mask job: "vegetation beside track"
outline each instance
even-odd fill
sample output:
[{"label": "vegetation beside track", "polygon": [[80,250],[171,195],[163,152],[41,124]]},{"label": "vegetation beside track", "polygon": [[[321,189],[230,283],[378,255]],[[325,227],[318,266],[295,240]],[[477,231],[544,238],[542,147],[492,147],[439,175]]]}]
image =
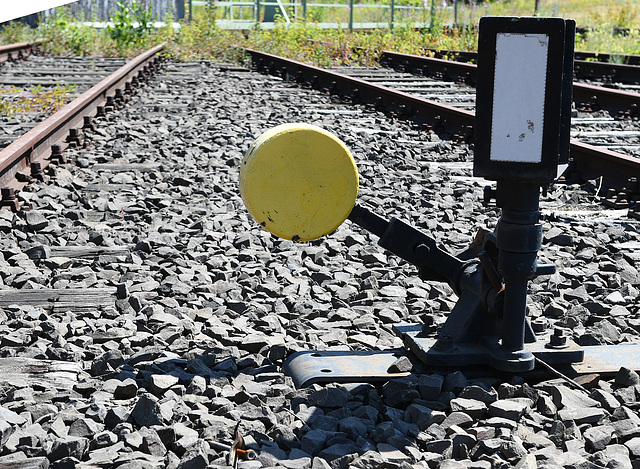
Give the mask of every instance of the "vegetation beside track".
[{"label": "vegetation beside track", "polygon": [[[56,55],[92,56],[132,56],[163,41],[168,41],[167,54],[178,61],[209,59],[229,61],[243,60],[239,48],[246,47],[269,52],[305,62],[323,66],[355,63],[367,65],[377,64],[379,52],[383,49],[408,53],[420,53],[425,48],[476,50],[477,33],[474,27],[444,28],[447,10],[437,9],[433,28],[417,30],[403,23],[397,24],[392,32],[389,28],[365,32],[349,32],[343,29],[320,29],[314,22],[278,23],[274,29],[256,29],[246,33],[223,30],[215,26],[216,10],[203,8],[191,23],[184,22],[176,31],[170,25],[155,30],[149,26],[153,20],[152,16],[134,0],[122,2],[120,11],[112,18],[112,27],[99,29],[75,21],[62,6],[55,17],[44,20],[39,28],[30,29],[17,23],[11,23],[0,32],[0,43],[6,44],[43,38],[45,53]],[[576,18],[580,27],[594,27],[577,38],[576,49],[618,54],[640,54],[640,8],[633,0],[540,0],[538,14],[549,16],[555,15]],[[496,0],[477,3],[472,0],[460,11],[459,20],[474,25],[483,14],[503,15],[531,15],[533,8],[534,0]],[[172,23],[172,18],[164,18],[167,24]]]},{"label": "vegetation beside track", "polygon": [[76,89],[76,85],[57,85],[53,88],[49,89],[44,89],[39,85],[30,88],[28,91],[13,86],[6,88],[0,87],[0,96],[2,99],[0,102],[0,115],[4,115],[11,117],[16,114],[22,114],[32,112],[43,112],[49,114],[53,113],[69,101],[71,95]]}]

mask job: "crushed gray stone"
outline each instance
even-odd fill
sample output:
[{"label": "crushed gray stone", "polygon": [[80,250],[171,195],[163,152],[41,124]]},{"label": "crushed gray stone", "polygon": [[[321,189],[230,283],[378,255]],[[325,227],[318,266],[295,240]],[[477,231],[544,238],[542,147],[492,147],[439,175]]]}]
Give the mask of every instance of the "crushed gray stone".
[{"label": "crushed gray stone", "polygon": [[[337,134],[353,152],[360,174],[359,202],[382,216],[405,218],[425,230],[452,253],[466,248],[480,227],[495,226],[497,210],[482,205],[483,183],[472,178],[472,148],[440,133],[360,105],[345,104],[323,92],[304,89],[277,78],[206,63],[168,64],[166,71],[86,134],[93,147],[67,151],[77,165],[49,166],[53,177],[48,185],[33,183],[18,195],[35,208],[17,215],[0,210],[0,290],[108,290],[101,302],[70,306],[54,301],[41,305],[11,305],[0,308],[1,358],[21,357],[77,363],[82,371],[73,382],[15,386],[0,379],[0,467],[29,460],[30,467],[200,468],[227,467],[227,451],[214,448],[209,442],[231,445],[236,424],[258,458],[238,463],[240,469],[459,468],[605,467],[626,469],[640,466],[639,378],[637,372],[622,368],[614,377],[596,376],[582,383],[589,395],[557,380],[534,384],[521,377],[489,378],[461,370],[441,373],[422,370],[408,359],[399,359],[392,369],[410,376],[375,384],[328,384],[296,390],[281,366],[288,355],[301,350],[381,350],[403,346],[391,329],[395,323],[428,321],[435,332],[455,303],[454,291],[448,285],[418,280],[415,270],[379,248],[376,237],[347,222],[319,241],[300,243],[278,239],[263,230],[246,212],[238,191],[238,171],[243,154],[260,134],[278,123],[311,122]],[[530,314],[542,319],[547,333],[560,326],[583,345],[618,344],[637,339],[640,283],[632,246],[640,241],[637,224],[580,218],[571,211],[593,206],[595,185],[552,186],[541,203],[545,219],[541,257],[558,265],[556,274],[537,278],[530,283]]]}]

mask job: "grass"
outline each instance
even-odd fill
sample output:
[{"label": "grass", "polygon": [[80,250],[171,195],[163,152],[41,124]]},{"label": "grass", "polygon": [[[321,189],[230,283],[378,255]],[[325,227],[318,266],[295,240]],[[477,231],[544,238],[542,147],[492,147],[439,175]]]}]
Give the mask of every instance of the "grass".
[{"label": "grass", "polygon": [[[178,32],[169,27],[154,29],[147,26],[154,18],[133,0],[121,2],[121,9],[112,19],[114,26],[107,30],[95,29],[77,22],[70,16],[65,8],[58,9],[57,15],[44,21],[39,28],[32,30],[12,22],[0,32],[0,43],[5,44],[43,38],[45,53],[59,55],[86,56],[98,55],[130,57],[162,41],[168,41],[167,54],[175,59],[184,61],[206,59],[229,61],[242,61],[242,55],[238,48],[247,47],[266,51],[322,66],[356,63],[368,65],[376,64],[380,50],[385,49],[410,53],[420,53],[426,48],[475,50],[477,41],[475,27],[444,28],[453,21],[452,0],[437,0],[433,27],[418,31],[411,26],[413,22],[431,18],[430,1],[426,0],[427,9],[411,18],[399,19],[393,31],[384,28],[369,32],[349,32],[342,29],[327,30],[319,28],[315,21],[295,22],[288,26],[279,22],[273,30],[253,29],[246,33],[222,30],[216,26],[214,19],[222,17],[221,9],[202,8],[196,11],[194,22],[182,24]],[[576,49],[617,54],[640,54],[640,33],[632,28],[640,28],[640,8],[633,0],[540,0],[539,15],[576,18],[579,27],[592,28],[577,37]],[[533,14],[534,0],[468,0],[459,4],[458,23],[476,25],[482,15],[527,16]],[[326,8],[318,11],[310,10],[307,17],[321,21],[345,21],[337,14],[344,15],[347,10]],[[422,5],[422,0],[396,0],[396,5],[411,4]],[[380,10],[376,10],[377,17],[355,18],[355,21],[376,21],[380,19]],[[375,0],[362,0],[363,8],[353,12],[365,15],[367,2],[371,3]],[[135,22],[143,23],[143,28],[132,28]],[[621,28],[631,30],[620,34]],[[173,18],[165,18],[168,24]]]},{"label": "grass", "polygon": [[[378,59],[379,51],[385,49],[400,52],[421,54],[427,48],[475,50],[477,46],[477,33],[474,27],[444,28],[452,21],[450,9],[439,8],[436,12],[434,25],[431,29],[417,30],[407,22],[401,22],[391,31],[387,28],[366,32],[349,33],[343,29],[332,30],[320,29],[315,22],[300,22],[287,25],[279,22],[274,29],[266,30],[253,29],[245,35],[220,30],[212,26],[211,18],[219,16],[219,12],[209,11],[209,17],[203,16],[184,26],[174,37],[169,46],[172,56],[183,60],[198,57],[232,59],[237,58],[237,54],[229,51],[229,46],[247,47],[267,51],[301,61],[323,66],[356,63],[367,65],[375,64]],[[580,13],[578,27],[594,24],[594,28],[577,35],[576,49],[618,54],[640,54],[640,34],[634,29],[621,35],[620,28],[640,28],[640,10],[629,0],[623,1],[609,0],[606,7],[585,8],[585,0],[568,0],[564,1],[540,0],[540,15],[573,17],[567,9],[573,2]],[[534,0],[496,0],[459,9],[458,20],[475,26],[482,15],[529,15],[533,13]],[[592,0],[592,4],[605,3]]]}]

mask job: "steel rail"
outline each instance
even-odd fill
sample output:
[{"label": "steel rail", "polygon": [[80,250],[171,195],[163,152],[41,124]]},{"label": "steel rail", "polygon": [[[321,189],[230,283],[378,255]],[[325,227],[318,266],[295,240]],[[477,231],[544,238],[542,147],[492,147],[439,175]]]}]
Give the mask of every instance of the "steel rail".
[{"label": "steel rail", "polygon": [[[394,68],[403,67],[413,70],[418,70],[426,74],[436,74],[441,75],[446,79],[457,81],[463,80],[470,84],[475,84],[477,66],[474,64],[393,52],[383,50],[380,60],[381,64]],[[573,99],[578,104],[583,104],[591,107],[595,106],[615,112],[627,112],[633,114],[637,114],[640,107],[640,94],[598,86],[574,83],[573,88]],[[640,68],[635,66],[639,73]]]},{"label": "steel rail", "polygon": [[272,74],[279,74],[284,78],[292,78],[299,82],[308,84],[314,87],[321,88],[382,107],[399,113],[411,115],[425,122],[435,126],[442,126],[449,129],[454,133],[462,133],[466,130],[471,137],[474,117],[473,113],[448,106],[360,79],[271,54],[249,49],[245,49],[251,56],[254,63],[259,70],[265,70]]},{"label": "steel rail", "polygon": [[[626,54],[614,54],[583,51],[574,51],[575,60],[579,63],[593,63],[597,66],[602,65],[618,66],[616,65],[635,66],[640,65],[640,55]],[[424,50],[433,53],[436,58],[449,58],[449,60],[471,62],[477,60],[477,52],[473,51],[448,50],[428,48]],[[616,61],[623,61],[620,65]]]},{"label": "steel rail", "polygon": [[[259,51],[246,49],[258,70],[278,75],[285,79],[290,79],[338,94],[356,99],[407,115],[416,120],[437,126],[441,126],[453,133],[462,134],[466,137],[472,137],[475,118],[474,113],[444,105],[356,78]],[[640,178],[640,160],[629,156],[591,146],[572,139],[570,147],[571,166],[570,171],[584,180],[602,178],[602,188],[619,190],[626,186],[630,177]]]},{"label": "steel rail", "polygon": [[6,45],[0,46],[0,63],[25,58],[32,54],[35,48],[44,42],[44,40],[38,40],[31,42],[25,42]]},{"label": "steel rail", "polygon": [[577,58],[574,62],[574,74],[577,79],[600,79],[605,78],[607,82],[615,82],[629,84],[640,84],[640,66],[637,64],[620,64],[603,62],[579,60]]},{"label": "steel rail", "polygon": [[131,82],[140,72],[145,76],[156,55],[164,48],[165,42],[137,56],[115,72],[98,83],[78,97],[64,106],[59,110],[5,148],[0,153],[0,187],[10,189],[20,188],[25,184],[17,179],[17,175],[22,171],[30,167],[31,163],[37,160],[41,161],[43,169],[49,162],[45,159],[52,154],[52,145],[61,143],[69,134],[71,129],[77,129],[83,126],[84,118],[95,116],[98,107],[107,102],[107,98],[113,97],[126,89],[126,84]]},{"label": "steel rail", "polygon": [[613,61],[621,60],[628,65],[640,65],[640,55],[630,54],[615,54],[584,51],[577,51],[573,54],[577,60],[587,61],[590,60],[595,60],[601,63],[613,63]]},{"label": "steel rail", "polygon": [[[598,61],[593,61],[593,59],[611,59],[612,55],[587,52],[581,52],[575,51],[574,74],[577,79],[600,79],[605,78],[607,82],[616,82],[630,84],[636,84],[640,83],[640,56],[636,55],[622,56],[623,60],[628,61],[622,64]],[[473,62],[477,61],[477,52],[469,51],[452,51],[433,49],[425,49],[434,54],[434,58],[462,62]]]}]

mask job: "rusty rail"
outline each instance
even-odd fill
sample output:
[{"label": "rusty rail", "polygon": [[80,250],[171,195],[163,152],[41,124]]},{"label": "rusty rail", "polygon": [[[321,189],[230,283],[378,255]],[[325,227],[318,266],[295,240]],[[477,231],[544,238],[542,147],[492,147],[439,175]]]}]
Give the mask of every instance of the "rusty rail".
[{"label": "rusty rail", "polygon": [[471,132],[474,118],[473,113],[442,104],[360,79],[274,55],[250,49],[246,49],[258,69],[273,74],[280,74],[318,88],[322,88],[388,109],[403,114],[409,114],[425,122],[435,126],[443,126],[450,129],[455,133]]},{"label": "rusty rail", "polygon": [[155,65],[156,55],[165,47],[164,42],[141,54],[79,96],[15,141],[0,152],[0,186],[6,194],[10,189],[20,188],[25,183],[17,178],[24,170],[29,169],[32,162],[40,161],[43,168],[48,164],[47,158],[52,154],[52,145],[57,144],[64,146],[64,141],[73,129],[82,128],[86,117],[92,117],[96,115],[99,106],[103,106],[108,100],[121,95],[129,88],[131,83],[139,77],[146,77]]},{"label": "rusty rail", "polygon": [[[412,70],[419,70],[426,74],[437,74],[454,81],[464,81],[470,84],[475,84],[476,78],[476,65],[474,64],[393,52],[383,50],[380,60],[381,64],[396,68],[400,67]],[[573,97],[575,102],[591,106],[596,104],[602,108],[614,112],[628,112],[635,115],[640,107],[640,94],[598,86],[574,83],[573,88]],[[640,80],[640,67],[634,66],[628,66],[636,70]],[[610,70],[612,64],[603,64]]]},{"label": "rusty rail", "polygon": [[[468,138],[473,135],[475,117],[474,113],[444,105],[356,78],[266,53],[247,49],[246,51],[251,57],[258,70],[274,74],[332,92],[358,99],[389,110],[405,114],[414,119],[449,130],[453,133],[461,134]],[[626,186],[630,177],[640,178],[640,160],[632,157],[571,140],[570,155],[572,161],[571,172],[585,180],[602,177],[602,187],[619,190]],[[464,69],[466,74],[471,69]]]},{"label": "rusty rail", "polygon": [[[629,156],[583,143],[572,139],[570,147],[571,169],[572,173],[585,180],[603,177],[603,187],[619,190],[627,185],[629,178],[640,178],[640,160]],[[427,73],[436,73],[448,79],[475,83],[477,65],[391,52],[382,52],[381,63],[388,65],[420,69]],[[601,106],[631,112],[636,112],[640,103],[640,94],[581,84],[573,84],[574,101],[590,101],[592,96],[597,96],[597,101]]]},{"label": "rusty rail", "polygon": [[[596,67],[601,67],[605,71],[620,66],[624,69],[631,67],[640,65],[640,55],[626,54],[614,54],[584,51],[574,51],[575,60],[577,65],[592,64]],[[473,51],[445,50],[429,48],[424,50],[433,54],[437,58],[445,58],[452,60],[466,62],[471,62],[477,60],[477,52]],[[637,77],[637,71],[632,73]]]},{"label": "rusty rail", "polygon": [[43,40],[38,40],[31,42],[25,42],[6,45],[0,46],[0,63],[25,58],[32,54],[37,47],[45,41]]}]

